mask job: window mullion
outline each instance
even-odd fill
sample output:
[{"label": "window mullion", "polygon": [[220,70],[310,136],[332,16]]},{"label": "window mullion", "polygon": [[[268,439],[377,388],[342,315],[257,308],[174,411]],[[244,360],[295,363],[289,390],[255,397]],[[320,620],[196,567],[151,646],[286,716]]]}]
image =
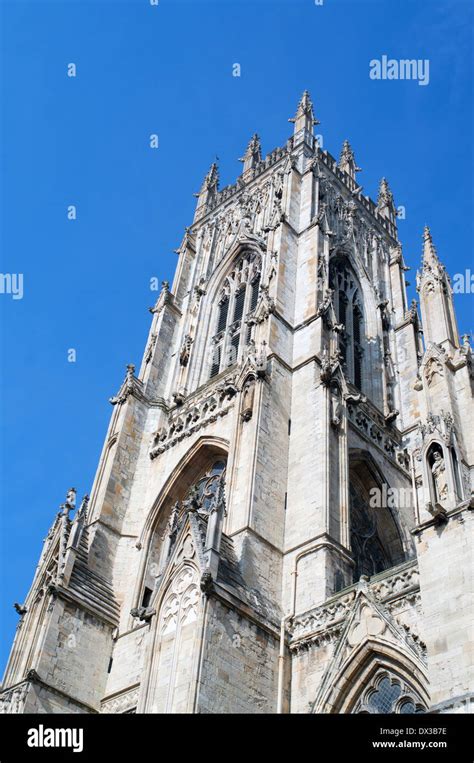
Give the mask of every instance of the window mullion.
[{"label": "window mullion", "polygon": [[229,365],[228,362],[228,358],[230,357],[231,345],[230,327],[232,326],[237,290],[234,286],[231,290],[229,301],[229,307],[227,316],[227,320],[223,342],[222,346],[223,350],[221,360],[221,370]]}]

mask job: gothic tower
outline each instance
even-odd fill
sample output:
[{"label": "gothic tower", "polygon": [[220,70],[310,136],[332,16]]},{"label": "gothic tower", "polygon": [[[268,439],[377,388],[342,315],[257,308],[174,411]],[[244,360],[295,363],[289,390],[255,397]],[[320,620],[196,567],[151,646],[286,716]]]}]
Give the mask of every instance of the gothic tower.
[{"label": "gothic tower", "polygon": [[345,140],[339,162],[317,144],[313,130],[316,121],[309,93],[302,94],[287,144],[262,158],[260,140],[254,134],[242,158],[242,173],[235,185],[219,188],[218,167],[213,163],[199,191],[194,219],[178,250],[179,259],[173,283],[162,282],[140,368],[130,364],[117,396],[92,491],[75,510],[76,492],[71,489],[47,537],[30,592],[18,611],[21,617],[0,696],[5,712],[271,713],[450,712],[468,707],[473,695],[472,655],[468,652],[472,619],[471,491],[473,468],[472,360],[468,339],[459,344],[449,279],[435,251],[430,232],[425,228],[422,268],[418,278],[421,312],[406,300],[404,263],[393,196],[386,179],[381,180],[377,203],[364,195],[352,146]]}]

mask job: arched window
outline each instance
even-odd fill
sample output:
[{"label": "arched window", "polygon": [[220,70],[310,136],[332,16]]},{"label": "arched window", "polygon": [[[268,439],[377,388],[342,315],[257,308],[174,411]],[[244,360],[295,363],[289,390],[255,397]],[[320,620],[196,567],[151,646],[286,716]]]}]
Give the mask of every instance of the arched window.
[{"label": "arched window", "polygon": [[148,548],[146,567],[142,584],[139,602],[141,606],[148,606],[157,583],[166,567],[166,562],[173,550],[175,542],[189,510],[198,512],[201,516],[208,514],[214,501],[219,498],[218,491],[221,484],[221,480],[225,480],[226,458],[224,454],[208,454],[206,458],[201,457],[190,463],[177,480],[161,505],[157,521],[151,536]]},{"label": "arched window", "polygon": [[379,670],[368,686],[364,688],[354,708],[353,713],[358,714],[414,714],[425,713],[427,709],[417,691],[398,676],[386,670]]},{"label": "arched window", "polygon": [[359,290],[356,278],[345,259],[339,257],[330,264],[330,285],[337,297],[335,307],[338,321],[343,327],[339,334],[339,349],[344,370],[349,379],[358,389],[362,389],[363,377],[362,371],[364,350],[363,343],[363,313],[359,297]]},{"label": "arched window", "polygon": [[226,465],[225,461],[221,460],[216,460],[205,472],[189,489],[184,499],[180,502],[181,506],[185,508],[192,503],[194,507],[202,513],[208,513],[216,496],[220,480],[224,478]]},{"label": "arched window", "polygon": [[358,581],[362,574],[370,577],[392,566],[391,562],[378,532],[377,522],[374,512],[370,511],[366,503],[351,484],[350,489],[351,546],[351,550],[355,560],[354,581]]},{"label": "arched window", "polygon": [[247,322],[257,305],[259,292],[261,259],[255,252],[248,252],[239,259],[232,272],[226,277],[224,286],[218,306],[214,334],[211,341],[211,360],[209,378],[214,377],[226,368],[239,362],[245,347],[251,339],[251,327]]},{"label": "arched window", "polygon": [[[370,464],[361,457],[351,463],[350,472],[349,501],[350,521],[350,536],[351,550],[354,560],[353,581],[357,582],[363,574],[370,577],[404,562],[406,557],[398,527],[392,514],[392,492],[387,485],[380,485],[373,475]],[[401,496],[402,490],[397,491]]]}]

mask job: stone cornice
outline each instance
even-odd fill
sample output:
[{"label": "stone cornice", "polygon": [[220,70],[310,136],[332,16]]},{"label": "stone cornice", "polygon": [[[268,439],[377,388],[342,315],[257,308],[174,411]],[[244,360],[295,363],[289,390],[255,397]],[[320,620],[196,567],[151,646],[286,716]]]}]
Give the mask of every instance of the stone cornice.
[{"label": "stone cornice", "polygon": [[50,585],[49,592],[54,598],[60,598],[67,602],[75,604],[79,608],[90,613],[97,619],[107,624],[112,628],[116,627],[118,623],[118,620],[110,616],[98,607],[93,606],[88,602],[81,598],[76,592],[57,584]]}]

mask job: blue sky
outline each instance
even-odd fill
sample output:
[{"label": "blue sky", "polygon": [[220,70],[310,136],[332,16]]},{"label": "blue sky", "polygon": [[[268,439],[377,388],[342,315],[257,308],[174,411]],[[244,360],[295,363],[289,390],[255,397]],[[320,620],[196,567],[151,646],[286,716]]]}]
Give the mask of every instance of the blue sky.
[{"label": "blue sky", "polygon": [[[2,640],[0,662],[5,662],[18,618],[11,604],[24,601],[44,539],[68,487],[76,486],[80,495],[90,490],[111,410],[108,399],[119,388],[127,362],[140,362],[150,322],[148,309],[157,296],[149,290],[150,277],[172,279],[184,227],[192,222],[196,193],[211,162],[219,156],[221,185],[233,182],[241,170],[238,160],[255,130],[260,134],[264,153],[284,144],[292,129],[288,122],[305,87],[311,92],[325,148],[338,158],[343,139],[349,138],[362,171],[359,176],[365,192],[375,198],[380,177],[387,175],[397,202],[407,210],[398,227],[413,284],[420,259],[423,224],[430,224],[438,252],[452,275],[472,267],[472,9],[469,0],[373,0],[366,2],[327,0],[319,7],[313,1],[212,3],[161,0],[156,8],[148,0],[76,2],[3,2],[1,16],[1,273],[24,273],[24,299],[1,293],[1,422]],[[385,54],[392,58],[430,59],[430,81],[426,87],[412,81],[374,81],[369,78],[369,61]],[[474,331],[471,293],[455,297],[461,333]],[[77,205],[77,220],[68,221],[66,211],[69,204]],[[151,133],[159,135],[159,149],[148,147]],[[67,64],[77,65],[77,77],[67,78]],[[241,77],[232,77],[232,64],[240,63]],[[68,349],[76,349],[76,363],[68,363]]]}]

